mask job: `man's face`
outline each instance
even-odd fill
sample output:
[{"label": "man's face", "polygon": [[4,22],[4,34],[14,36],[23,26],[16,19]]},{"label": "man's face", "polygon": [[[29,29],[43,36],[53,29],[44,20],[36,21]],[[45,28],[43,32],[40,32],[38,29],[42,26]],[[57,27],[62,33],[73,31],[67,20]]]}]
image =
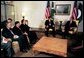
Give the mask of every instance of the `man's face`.
[{"label": "man's face", "polygon": [[26,24],[25,20],[24,19],[23,24]]},{"label": "man's face", "polygon": [[26,21],[26,24],[28,24],[28,21]]},{"label": "man's face", "polygon": [[19,27],[20,25],[20,23],[17,23],[16,26]]},{"label": "man's face", "polygon": [[7,23],[7,27],[10,28],[12,27],[12,23]]}]

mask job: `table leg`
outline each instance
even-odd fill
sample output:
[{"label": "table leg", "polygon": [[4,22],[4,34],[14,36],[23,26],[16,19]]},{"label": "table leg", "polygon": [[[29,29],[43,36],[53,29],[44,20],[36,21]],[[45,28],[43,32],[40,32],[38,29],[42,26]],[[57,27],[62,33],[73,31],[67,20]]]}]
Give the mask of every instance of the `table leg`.
[{"label": "table leg", "polygon": [[39,54],[40,52],[36,50],[32,50],[32,55],[35,56]]}]

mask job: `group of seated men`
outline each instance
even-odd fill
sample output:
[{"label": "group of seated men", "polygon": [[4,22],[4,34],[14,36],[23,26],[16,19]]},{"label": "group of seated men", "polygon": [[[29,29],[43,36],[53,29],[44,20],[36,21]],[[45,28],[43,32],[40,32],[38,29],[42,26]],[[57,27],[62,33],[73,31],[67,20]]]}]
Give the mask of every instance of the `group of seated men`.
[{"label": "group of seated men", "polygon": [[[29,44],[30,44],[30,40],[31,38],[30,37],[32,37],[31,34],[30,34],[29,29],[31,28],[26,23],[29,23],[24,19],[24,16],[23,19],[21,20],[21,25],[20,22],[18,21],[15,22],[15,26],[14,27],[12,27],[13,24],[12,24],[12,19],[10,18],[9,19],[5,21],[5,23],[1,25],[3,25],[2,28],[3,30],[2,30],[2,36],[1,39],[2,39],[2,42],[3,42],[3,39],[4,39],[4,41],[7,41],[7,43],[2,43],[2,48],[5,48],[6,49],[7,55],[6,56],[11,57],[13,54],[12,53],[14,53],[13,48],[12,48],[12,43],[13,41],[18,41],[20,49],[21,52],[27,52],[28,49],[28,50],[30,45]],[[48,20],[45,21],[45,35],[48,36],[49,31],[53,31],[51,32],[53,36],[55,37],[55,26],[53,20],[50,19],[50,17],[48,18]],[[74,21],[72,18],[70,21],[69,21],[65,24],[65,37],[69,33],[69,30],[73,29],[71,27],[77,27],[76,23]],[[11,52],[12,50],[13,52]],[[34,33],[32,34],[33,35]],[[5,25],[4,24],[5,24]],[[5,47],[6,47],[6,48]]]},{"label": "group of seated men", "polygon": [[[77,28],[76,19],[75,21],[72,17],[69,22],[68,20],[65,25],[64,31],[63,34],[65,39],[65,36],[69,34],[69,31],[73,31],[73,33],[74,35],[77,30]],[[55,38],[55,31],[58,31],[56,30],[55,30],[55,26],[53,20],[52,21],[50,17],[47,18],[49,19],[45,21],[45,35],[48,36],[48,35],[51,31],[51,33]],[[60,26],[59,26],[60,28],[62,27]],[[62,30],[61,31],[62,33]]]},{"label": "group of seated men", "polygon": [[[69,39],[69,41],[68,41],[69,43],[68,43],[68,52],[71,53],[74,55],[74,57],[79,57],[83,55],[83,51],[82,50],[83,50],[83,33],[82,33],[78,31],[78,24],[77,24],[75,19],[73,19],[73,17],[70,18],[70,21],[68,21],[65,23],[65,26],[64,26],[64,31],[62,31],[62,29],[61,29],[62,36],[63,38],[66,38],[66,36],[69,36],[70,39]],[[57,30],[55,30],[55,26],[53,20],[50,20],[51,18],[48,18],[48,20],[45,21],[45,35],[48,36],[49,33],[50,31],[55,38],[55,32],[57,34],[56,31],[58,32],[60,32],[60,31]],[[61,27],[60,27],[61,28]],[[60,30],[60,29],[59,30]]]},{"label": "group of seated men", "polygon": [[[6,54],[7,57],[12,57],[14,53],[14,51],[12,47],[12,43],[13,41],[18,41],[20,49],[21,52],[27,52],[30,49],[30,43],[32,43],[30,41],[32,38],[31,34],[35,37],[35,33],[32,32],[31,33],[29,32],[29,28],[30,28],[26,23],[28,23],[28,21],[24,19],[24,16],[23,19],[21,20],[21,25],[20,22],[18,21],[15,22],[15,26],[14,27],[12,22],[12,19],[11,18],[8,18],[8,20],[4,21],[4,23],[2,23],[2,27],[1,27],[1,30],[2,32],[1,32],[1,45],[2,47],[1,48],[3,49],[6,50],[7,53]],[[13,27],[12,27],[13,26]],[[33,33],[33,34],[32,33]]]}]

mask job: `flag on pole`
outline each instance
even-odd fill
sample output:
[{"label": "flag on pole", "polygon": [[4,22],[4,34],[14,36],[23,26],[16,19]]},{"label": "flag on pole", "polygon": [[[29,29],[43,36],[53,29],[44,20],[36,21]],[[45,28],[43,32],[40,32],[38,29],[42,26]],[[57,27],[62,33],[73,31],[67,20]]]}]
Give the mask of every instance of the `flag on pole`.
[{"label": "flag on pole", "polygon": [[54,8],[54,2],[52,2],[51,13],[51,17],[54,21],[54,15],[56,12]]},{"label": "flag on pole", "polygon": [[45,14],[46,20],[49,16],[50,18],[50,3],[51,2],[47,1],[47,5]]},{"label": "flag on pole", "polygon": [[72,16],[72,18],[77,20],[78,12],[77,5],[77,1],[75,1],[74,4],[72,14],[71,18]]},{"label": "flag on pole", "polygon": [[79,21],[79,23],[82,21],[83,17],[83,6],[80,2],[78,5],[78,17],[77,17]]}]

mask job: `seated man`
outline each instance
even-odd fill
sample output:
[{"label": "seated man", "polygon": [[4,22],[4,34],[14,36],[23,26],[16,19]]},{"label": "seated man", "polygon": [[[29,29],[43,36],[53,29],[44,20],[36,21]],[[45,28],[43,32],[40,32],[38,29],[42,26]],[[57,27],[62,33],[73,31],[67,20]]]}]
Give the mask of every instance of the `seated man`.
[{"label": "seated man", "polygon": [[9,18],[8,19],[4,21],[2,22],[1,23],[1,27],[4,28],[6,27],[6,21],[8,22],[12,22],[12,20],[13,19]]},{"label": "seated man", "polygon": [[[12,57],[14,53],[14,51],[12,47],[12,43],[11,39],[8,39],[2,36],[2,32],[1,34],[1,48],[3,51],[1,52],[5,53],[4,56],[5,58],[5,56],[8,57]],[[2,29],[1,28],[1,30],[2,30]]]},{"label": "seated man", "polygon": [[70,21],[67,21],[67,23],[65,25],[64,37],[67,35],[71,35],[69,34],[75,35],[77,30],[77,26],[75,20],[74,19],[70,19]]},{"label": "seated man", "polygon": [[[26,33],[28,38],[29,38],[30,42],[30,44],[34,44],[36,42],[37,38],[37,36],[35,32],[33,31],[29,31],[30,27],[28,25],[28,21],[24,20],[21,20],[21,23],[20,28],[24,34],[25,33]],[[27,25],[26,23],[27,21]]]},{"label": "seated man", "polygon": [[50,17],[47,18],[49,19],[45,21],[45,35],[48,36],[49,31],[51,31],[53,36],[55,37],[55,33],[54,24],[53,20],[50,19]]},{"label": "seated man", "polygon": [[28,20],[25,20],[23,15],[23,20],[22,18],[20,27],[23,33],[27,33],[28,35],[30,27],[28,25]]},{"label": "seated man", "polygon": [[[27,51],[29,47],[29,42],[28,42],[26,34],[21,31],[20,27],[20,23],[21,22],[17,21],[16,20],[15,25],[13,29],[14,34],[20,36],[18,37],[22,37],[24,46],[25,51]],[[28,37],[28,39],[29,39],[29,38]]]},{"label": "seated man", "polygon": [[6,26],[7,27],[3,28],[2,35],[3,37],[8,38],[9,38],[13,41],[18,41],[20,47],[20,51],[22,51],[22,53],[24,49],[24,45],[21,43],[23,42],[22,38],[17,35],[14,34],[11,29],[12,25],[12,23],[10,22],[6,22]]},{"label": "seated man", "polygon": [[5,40],[1,42],[1,49],[3,49],[5,54],[7,54],[4,56],[8,57],[12,57],[12,47],[11,43],[12,45],[11,41],[10,41],[7,39],[3,37],[2,40]]},{"label": "seated man", "polygon": [[83,56],[83,20],[79,23],[78,28],[77,36],[75,37],[76,38],[72,40],[74,41],[71,41],[70,45],[69,43],[69,48],[70,54],[71,52],[74,56],[79,57]]}]

